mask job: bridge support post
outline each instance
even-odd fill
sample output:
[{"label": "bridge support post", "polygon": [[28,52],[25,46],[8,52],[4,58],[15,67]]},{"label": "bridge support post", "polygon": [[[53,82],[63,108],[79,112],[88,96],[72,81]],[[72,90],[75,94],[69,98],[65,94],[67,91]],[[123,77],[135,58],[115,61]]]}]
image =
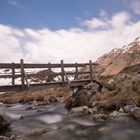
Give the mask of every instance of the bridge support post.
[{"label": "bridge support post", "polygon": [[25,76],[24,69],[24,60],[22,58],[20,61],[21,74],[21,90],[24,90],[25,86],[25,81],[24,80]]},{"label": "bridge support post", "polygon": [[15,85],[15,67],[13,62],[12,65],[12,85]]},{"label": "bridge support post", "polygon": [[94,80],[93,77],[93,72],[92,65],[92,61],[90,59],[89,63],[90,75],[90,81],[92,82]]},{"label": "bridge support post", "polygon": [[64,63],[62,59],[61,61],[61,76],[62,84],[63,86],[65,81],[64,74],[65,76],[64,67]]},{"label": "bridge support post", "polygon": [[51,63],[48,63],[48,82],[51,82],[52,80],[52,78],[50,78],[54,75],[51,74]]},{"label": "bridge support post", "polygon": [[78,79],[78,63],[75,63],[75,75],[74,80]]}]

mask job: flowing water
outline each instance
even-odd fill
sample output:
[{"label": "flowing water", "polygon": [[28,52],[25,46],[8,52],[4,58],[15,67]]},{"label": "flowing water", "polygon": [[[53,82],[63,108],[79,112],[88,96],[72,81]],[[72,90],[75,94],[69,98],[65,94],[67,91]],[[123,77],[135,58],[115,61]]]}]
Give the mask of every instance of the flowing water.
[{"label": "flowing water", "polygon": [[[49,105],[43,106],[39,106],[36,108],[32,107],[34,106],[29,104],[25,105],[18,104],[9,106],[3,105],[0,106],[0,110],[3,110],[12,117],[13,121],[12,125],[11,126],[12,133],[16,134],[21,136],[20,140],[24,140],[22,139],[29,140],[140,140],[140,123],[129,118],[116,121],[109,121],[105,123],[98,123],[85,117],[71,117],[69,116],[67,111],[64,107],[64,104],[58,103],[56,104]],[[20,119],[22,115],[24,119]],[[43,130],[45,130],[45,134],[44,132]],[[40,133],[37,132],[39,131]]]}]

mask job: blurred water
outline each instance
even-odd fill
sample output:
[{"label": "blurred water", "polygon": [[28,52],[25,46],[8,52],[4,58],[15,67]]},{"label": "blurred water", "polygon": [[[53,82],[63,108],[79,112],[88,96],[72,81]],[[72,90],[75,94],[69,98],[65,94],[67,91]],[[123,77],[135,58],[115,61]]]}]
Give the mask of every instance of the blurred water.
[{"label": "blurred water", "polygon": [[[140,140],[140,123],[130,118],[128,118],[116,121],[109,121],[105,123],[98,123],[93,121],[86,117],[71,117],[69,116],[67,111],[64,107],[64,104],[55,104],[44,106],[39,106],[35,109],[27,110],[26,109],[30,107],[34,108],[34,106],[30,105],[23,105],[19,104],[10,106],[11,107],[1,106],[0,109],[5,111],[7,113],[12,117],[14,121],[11,126],[11,128],[14,134],[19,135],[24,135],[35,130],[36,128],[39,129],[45,128],[49,131],[38,136],[33,134],[34,135],[24,138],[27,140]],[[22,114],[24,117],[24,119],[19,119]],[[37,110],[41,110],[42,111],[37,111]]]}]

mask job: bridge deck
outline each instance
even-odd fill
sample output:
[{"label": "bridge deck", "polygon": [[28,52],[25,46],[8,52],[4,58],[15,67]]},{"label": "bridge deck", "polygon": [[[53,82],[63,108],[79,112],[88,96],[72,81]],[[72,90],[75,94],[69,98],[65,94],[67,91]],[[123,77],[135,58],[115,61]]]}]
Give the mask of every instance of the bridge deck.
[{"label": "bridge deck", "polygon": [[[74,87],[87,84],[91,81],[87,79],[88,80],[76,80],[72,81],[68,84],[68,82],[63,82],[65,83],[59,82],[50,82],[44,83],[34,84],[30,84],[29,90],[30,89],[35,89],[33,90],[38,89],[49,88],[58,87],[62,87],[67,85],[70,87]],[[15,91],[20,91],[22,89],[22,85],[3,85],[5,86],[0,86],[0,92]],[[25,85],[25,89],[28,89],[27,85]]]}]

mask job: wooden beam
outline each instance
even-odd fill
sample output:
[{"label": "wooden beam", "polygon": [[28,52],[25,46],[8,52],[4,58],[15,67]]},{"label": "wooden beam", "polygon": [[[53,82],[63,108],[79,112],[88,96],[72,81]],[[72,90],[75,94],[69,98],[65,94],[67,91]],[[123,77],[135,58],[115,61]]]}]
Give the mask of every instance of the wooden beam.
[{"label": "wooden beam", "polygon": [[48,63],[49,67],[48,68],[48,82],[51,82],[53,76],[51,72],[51,63]]},{"label": "wooden beam", "polygon": [[75,63],[75,75],[74,80],[78,79],[78,65],[79,64]]},{"label": "wooden beam", "polygon": [[12,85],[15,85],[15,72],[14,63],[12,63]]},{"label": "wooden beam", "polygon": [[[46,83],[34,84],[30,84],[30,89],[32,90],[33,88],[33,90],[37,89],[38,91],[38,89],[47,88],[60,87],[68,84],[67,83],[66,80],[63,84],[65,85],[62,85],[62,82],[52,82]],[[0,86],[0,92],[17,91],[21,90],[21,85],[7,85],[5,86]],[[75,87],[76,86],[88,84],[90,81],[91,80],[86,79],[88,80],[81,80],[71,81],[70,86],[71,87]],[[24,88],[25,90],[28,89],[27,85],[25,85]]]},{"label": "wooden beam", "polygon": [[20,61],[21,74],[21,89],[24,90],[25,84],[24,77],[25,79],[24,66],[24,60],[22,58]]},{"label": "wooden beam", "polygon": [[[29,69],[32,68],[49,68],[49,64],[38,64],[26,63],[23,65],[25,66],[23,67],[28,69],[29,67]],[[0,63],[0,69],[9,69],[7,68],[11,69],[12,68],[12,64],[10,63]],[[73,63],[67,63],[63,64],[65,66],[63,67],[70,68],[75,67],[75,64]],[[78,63],[78,67],[84,67],[89,65],[89,63]],[[60,68],[61,66],[61,64],[51,64],[51,68]],[[19,68],[20,70],[20,63],[14,63],[15,68],[18,69]],[[97,63],[92,63],[92,65],[97,65]]]},{"label": "wooden beam", "polygon": [[61,61],[61,76],[62,84],[63,86],[65,81],[64,74],[65,76],[64,68],[64,64],[62,59]]},{"label": "wooden beam", "polygon": [[[0,78],[12,78],[12,75],[10,74],[6,74],[4,75],[0,75]],[[63,74],[61,72],[58,72],[50,74],[53,76],[58,76]],[[31,77],[37,75],[34,73],[30,73],[32,74],[26,74],[27,78],[30,79],[27,77]],[[86,74],[90,74],[90,72],[78,72],[77,74],[79,75]],[[67,75],[71,75],[75,76],[75,72],[67,72]],[[15,79],[21,77],[21,74],[15,74],[14,78],[15,76]]]},{"label": "wooden beam", "polygon": [[90,60],[89,62],[90,66],[89,64],[90,74],[90,79],[92,83],[93,80],[93,72],[92,65],[92,61]]}]

